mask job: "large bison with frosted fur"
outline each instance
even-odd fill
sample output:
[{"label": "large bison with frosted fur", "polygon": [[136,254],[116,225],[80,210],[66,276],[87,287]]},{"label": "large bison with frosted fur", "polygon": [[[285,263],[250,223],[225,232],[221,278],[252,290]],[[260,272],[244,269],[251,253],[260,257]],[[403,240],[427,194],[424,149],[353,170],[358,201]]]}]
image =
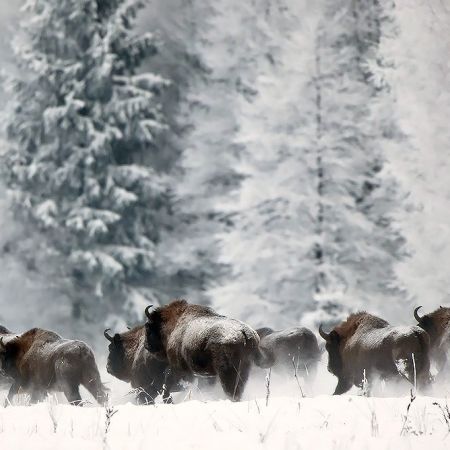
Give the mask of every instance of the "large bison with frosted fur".
[{"label": "large bison with frosted fur", "polygon": [[[144,325],[140,325],[122,333],[117,333],[112,336],[108,334],[109,330],[105,330],[104,336],[110,343],[108,348],[109,352],[107,362],[107,370],[110,374],[123,381],[130,383],[132,387],[136,390],[138,403],[143,404],[153,404],[156,397],[162,393],[165,400],[170,399],[170,393],[166,387],[166,379],[169,367],[167,362],[158,359],[148,351],[145,347],[146,338]],[[174,379],[173,374],[171,379]]]},{"label": "large bison with frosted fur", "polygon": [[448,364],[450,357],[450,308],[442,306],[431,313],[420,316],[418,310],[423,307],[420,306],[414,309],[414,317],[418,322],[418,326],[427,332],[430,338],[431,349],[430,354],[431,360],[436,364],[436,368],[438,372],[436,379],[444,379],[449,378],[448,371]]},{"label": "large bison with frosted fur", "polygon": [[150,307],[146,308],[145,312],[148,319],[146,326],[146,345],[150,353],[162,361],[166,361],[174,372],[188,379],[195,375],[210,377],[218,377],[225,393],[233,400],[239,400],[242,396],[252,363],[255,359],[259,364],[263,365],[263,357],[259,350],[259,338],[257,333],[249,326],[242,322],[218,314],[209,307],[191,304],[184,300],[176,300],[167,305],[159,307],[150,311]]},{"label": "large bison with frosted fur", "polygon": [[13,381],[7,397],[6,404],[11,402],[20,389],[30,394],[32,403],[42,400],[49,391],[58,391],[63,392],[70,403],[78,405],[82,402],[78,386],[83,385],[94,397],[99,403],[105,404],[107,397],[92,351],[83,341],[65,339],[53,332],[38,328],[34,328],[20,335],[0,336],[0,370]]},{"label": "large bison with frosted fur", "polygon": [[418,326],[392,326],[387,321],[366,312],[361,312],[351,315],[329,333],[325,333],[320,325],[319,333],[326,342],[326,348],[329,357],[327,369],[339,379],[334,394],[342,394],[348,391],[353,385],[361,386],[364,374],[369,383],[376,374],[384,379],[395,378],[405,378],[412,383],[416,382],[419,387],[425,387],[430,382],[430,363],[429,359],[430,341],[428,334]]},{"label": "large bison with frosted fur", "polygon": [[266,359],[265,366],[269,364],[276,369],[290,372],[295,371],[302,375],[309,375],[312,379],[316,372],[317,365],[321,357],[321,352],[319,348],[316,336],[312,331],[304,327],[294,327],[276,331],[268,327],[264,327],[256,330],[260,338],[260,349]]}]

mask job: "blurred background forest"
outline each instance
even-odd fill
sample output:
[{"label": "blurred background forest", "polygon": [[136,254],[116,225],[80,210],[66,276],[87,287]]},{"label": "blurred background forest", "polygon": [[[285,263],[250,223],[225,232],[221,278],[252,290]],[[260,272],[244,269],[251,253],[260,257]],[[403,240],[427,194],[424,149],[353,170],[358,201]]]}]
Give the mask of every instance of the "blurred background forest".
[{"label": "blurred background forest", "polygon": [[37,325],[89,340],[92,345],[107,325],[119,330],[140,320],[146,304],[161,304],[179,295],[257,326],[278,327],[336,322],[350,311],[367,309],[395,323],[412,322],[412,307],[421,304],[427,309],[449,302],[450,285],[447,266],[450,256],[450,4],[444,0],[215,0],[26,0],[0,0],[0,55],[2,62],[1,152],[0,323],[18,331]]}]

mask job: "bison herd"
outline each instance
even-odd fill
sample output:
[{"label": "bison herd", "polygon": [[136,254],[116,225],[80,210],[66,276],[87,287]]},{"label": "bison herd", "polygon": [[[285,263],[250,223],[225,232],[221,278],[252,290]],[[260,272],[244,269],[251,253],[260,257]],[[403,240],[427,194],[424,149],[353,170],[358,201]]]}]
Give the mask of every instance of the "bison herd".
[{"label": "bison herd", "polygon": [[[108,328],[103,334],[110,344],[106,370],[117,378],[130,384],[136,391],[138,404],[152,404],[160,393],[166,402],[171,402],[171,393],[181,390],[185,382],[191,382],[196,378],[220,383],[225,394],[232,400],[240,400],[252,367],[294,370],[313,378],[322,353],[314,333],[306,328],[299,327],[278,331],[267,328],[253,329],[245,323],[218,314],[209,307],[191,304],[182,299],[157,308],[150,306],[145,309],[146,323],[121,333],[111,335]],[[418,324],[409,326],[393,326],[379,317],[363,312],[352,314],[344,321],[327,333],[319,326],[319,334],[324,340],[328,358],[328,370],[338,378],[334,394],[343,394],[353,386],[370,385],[374,377],[405,379],[420,389],[426,389],[432,381],[430,362],[435,362],[438,372],[437,377],[443,377],[447,370],[447,355],[450,349],[450,308],[441,308],[429,314],[420,316],[417,307],[413,312]],[[63,392],[70,403],[77,405],[82,403],[79,387],[84,386],[101,405],[107,401],[108,393],[102,382],[92,350],[82,341],[65,339],[53,332],[36,328],[18,335],[0,325],[0,377],[10,385],[6,406],[19,391],[29,393],[32,403],[40,401],[51,391]]]}]

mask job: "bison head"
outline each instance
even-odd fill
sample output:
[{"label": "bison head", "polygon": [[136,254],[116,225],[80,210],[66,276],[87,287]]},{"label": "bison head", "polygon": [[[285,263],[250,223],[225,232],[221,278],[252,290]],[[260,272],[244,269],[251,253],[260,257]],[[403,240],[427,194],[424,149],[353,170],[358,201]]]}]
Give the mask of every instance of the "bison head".
[{"label": "bison head", "polygon": [[120,334],[117,333],[112,336],[108,335],[109,329],[107,329],[103,332],[105,337],[110,343],[108,347],[109,352],[107,360],[107,371],[112,375],[124,381],[129,381],[127,375],[128,371],[127,369],[126,354],[124,346]]},{"label": "bison head", "polygon": [[146,335],[146,339],[145,348],[156,358],[162,360],[166,360],[166,355],[163,343],[163,336],[162,332],[163,320],[160,312],[157,308],[151,312],[149,311],[152,305],[145,308],[145,314],[147,318],[147,321],[145,325]]},{"label": "bison head", "polygon": [[423,307],[421,306],[414,308],[414,317],[417,321],[419,326],[429,334],[431,343],[435,343],[440,337],[444,331],[447,326],[450,316],[450,308],[441,307],[435,311],[431,313],[421,316],[419,315],[418,310]]},{"label": "bison head", "polygon": [[273,333],[274,331],[274,330],[268,327],[263,327],[256,330],[256,331],[260,338],[261,339]]},{"label": "bison head", "polygon": [[13,377],[16,376],[16,367],[15,363],[17,351],[17,337],[11,338],[0,337],[0,373],[5,376],[9,376]]},{"label": "bison head", "polygon": [[328,371],[338,377],[340,377],[342,370],[343,365],[340,347],[341,340],[339,334],[333,329],[329,334],[323,331],[322,324],[319,327],[319,333],[321,337],[325,340],[325,348],[328,353]]}]

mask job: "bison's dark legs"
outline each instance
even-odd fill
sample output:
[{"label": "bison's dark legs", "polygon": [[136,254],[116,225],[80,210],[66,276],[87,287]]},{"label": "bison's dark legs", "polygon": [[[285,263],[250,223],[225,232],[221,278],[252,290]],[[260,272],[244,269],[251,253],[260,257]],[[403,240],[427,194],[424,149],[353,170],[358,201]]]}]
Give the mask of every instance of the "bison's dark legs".
[{"label": "bison's dark legs", "polygon": [[334,395],[340,395],[346,393],[352,387],[352,383],[347,380],[343,379],[344,378],[339,378],[338,381],[338,383],[333,394]]},{"label": "bison's dark legs", "polygon": [[169,368],[165,370],[165,379],[162,393],[163,395],[163,399],[164,403],[172,403],[172,399],[171,392],[172,392],[179,381],[179,375]]},{"label": "bison's dark legs", "polygon": [[64,387],[63,391],[66,397],[69,402],[70,403],[76,406],[80,406],[82,401],[78,385],[74,385],[70,386],[68,385]]},{"label": "bison's dark legs", "polygon": [[251,363],[246,360],[237,360],[236,364],[233,360],[226,359],[217,369],[218,375],[224,392],[234,401],[239,401],[241,398],[249,375]]},{"label": "bison's dark legs", "polygon": [[33,389],[31,395],[30,402],[31,404],[35,404],[44,400],[47,393],[45,390],[35,389]]},{"label": "bison's dark legs", "polygon": [[154,387],[152,386],[149,386],[145,387],[139,388],[136,398],[137,403],[141,405],[153,405],[156,397],[157,397],[158,393]]},{"label": "bison's dark legs", "polygon": [[100,405],[105,405],[107,401],[108,397],[106,390],[101,381],[99,376],[94,376],[94,377],[82,383],[85,388],[87,389]]},{"label": "bison's dark legs", "polygon": [[11,404],[14,397],[18,392],[21,386],[20,382],[14,381],[9,390],[7,397],[5,401],[5,407],[6,407]]}]

